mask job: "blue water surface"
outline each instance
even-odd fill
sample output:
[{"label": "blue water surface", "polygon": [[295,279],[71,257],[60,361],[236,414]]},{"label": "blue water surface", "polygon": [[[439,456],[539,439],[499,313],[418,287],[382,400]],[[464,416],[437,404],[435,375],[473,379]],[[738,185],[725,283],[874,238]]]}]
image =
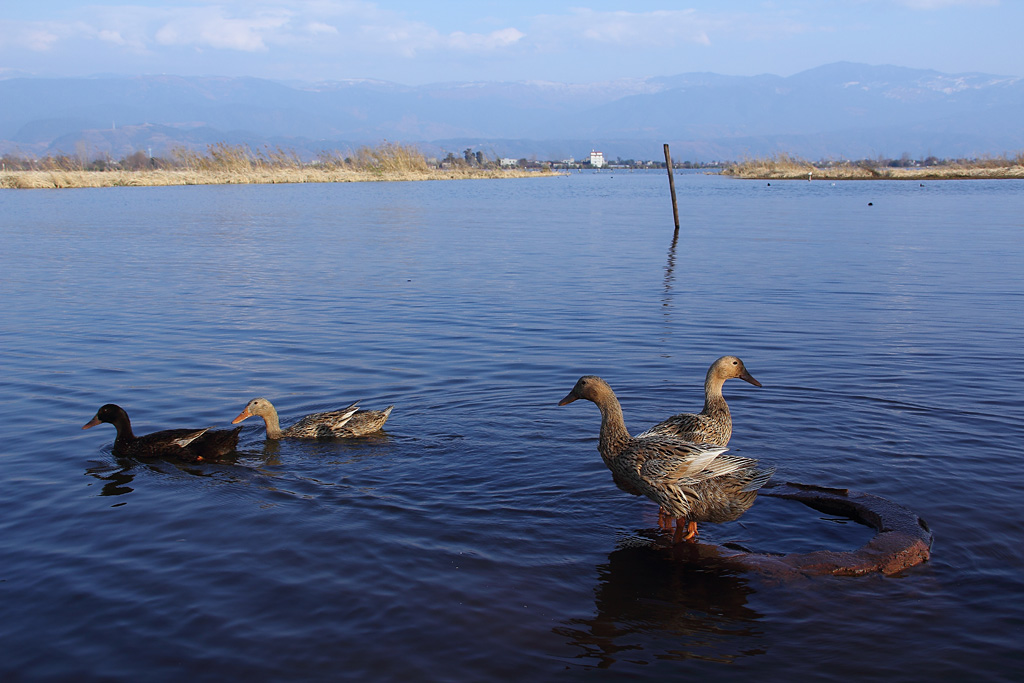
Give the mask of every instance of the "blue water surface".
[{"label": "blue water surface", "polygon": [[[676,175],[682,227],[675,238],[665,174],[604,172],[522,180],[0,191],[0,408],[6,431],[0,458],[0,673],[7,680],[356,680],[749,679],[1013,680],[1024,665],[1022,410],[1024,402],[1024,181],[749,181],[697,174]],[[699,412],[706,367],[724,353],[739,355],[763,388],[730,381],[724,389],[735,419],[731,451],[773,463],[777,479],[856,489],[889,498],[921,514],[935,534],[932,560],[895,576],[783,580],[681,560],[666,549],[653,503],[618,491],[596,452],[600,414],[590,402],[555,406],[582,374],[601,374],[615,390],[634,434],[675,412]],[[255,419],[245,422],[238,456],[224,463],[139,462],[112,457],[113,428],[80,429],[108,401],[127,408],[137,432],[226,424],[256,395],[272,399],[285,421],[360,400],[365,408],[397,406],[381,435],[343,442],[267,442]],[[701,526],[702,543],[734,542],[766,552],[855,549],[872,537],[869,528],[764,496],[739,522]]]}]

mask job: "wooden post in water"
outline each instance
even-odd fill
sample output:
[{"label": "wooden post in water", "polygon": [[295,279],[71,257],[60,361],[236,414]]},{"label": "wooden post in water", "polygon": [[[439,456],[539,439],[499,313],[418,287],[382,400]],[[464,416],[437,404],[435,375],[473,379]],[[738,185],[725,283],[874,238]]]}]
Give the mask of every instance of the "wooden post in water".
[{"label": "wooden post in water", "polygon": [[670,153],[669,144],[664,143],[664,153],[668,175],[672,204],[673,213],[675,228],[677,234],[679,230],[679,219],[676,194],[674,184],[674,178],[671,158]]}]

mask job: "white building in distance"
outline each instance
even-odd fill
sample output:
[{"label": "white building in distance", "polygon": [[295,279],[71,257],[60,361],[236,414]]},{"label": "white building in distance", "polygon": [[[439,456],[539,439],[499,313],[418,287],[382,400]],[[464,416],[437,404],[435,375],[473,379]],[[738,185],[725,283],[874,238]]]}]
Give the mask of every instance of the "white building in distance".
[{"label": "white building in distance", "polygon": [[590,166],[597,168],[604,167],[606,163],[602,152],[598,151],[592,151],[590,154]]}]

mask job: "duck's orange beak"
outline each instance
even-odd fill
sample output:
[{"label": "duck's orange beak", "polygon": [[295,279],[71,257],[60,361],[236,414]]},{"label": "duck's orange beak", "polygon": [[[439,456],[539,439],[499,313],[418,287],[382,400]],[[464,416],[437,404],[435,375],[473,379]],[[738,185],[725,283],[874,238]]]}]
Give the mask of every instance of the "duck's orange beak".
[{"label": "duck's orange beak", "polygon": [[82,426],[82,430],[88,429],[102,423],[96,415],[91,421]]},{"label": "duck's orange beak", "polygon": [[232,420],[232,424],[236,424],[244,420],[252,415],[247,409],[244,409],[237,417]]}]

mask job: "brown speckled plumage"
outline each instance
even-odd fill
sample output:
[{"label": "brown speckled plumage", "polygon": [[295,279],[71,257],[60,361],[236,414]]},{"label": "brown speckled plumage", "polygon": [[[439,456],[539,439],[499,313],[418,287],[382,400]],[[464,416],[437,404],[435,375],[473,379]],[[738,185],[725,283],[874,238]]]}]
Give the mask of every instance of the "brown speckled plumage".
[{"label": "brown speckled plumage", "polygon": [[117,434],[112,451],[115,456],[145,458],[170,457],[189,462],[216,460],[234,451],[237,447],[240,428],[225,430],[195,429],[177,429],[165,430],[141,436],[134,436],[128,414],[117,404],[106,404],[100,408],[92,420],[81,428],[87,429],[102,423],[110,423],[115,427]]},{"label": "brown speckled plumage", "polygon": [[[589,375],[580,378],[573,389],[558,405],[565,405],[579,399],[586,399],[595,403],[601,411],[602,418],[598,449],[619,488],[635,495],[644,495],[656,503],[670,516],[676,520],[676,541],[694,538],[698,522],[723,522],[735,520],[752,505],[756,497],[756,491],[768,481],[773,471],[757,469],[757,460],[724,454],[726,447],[705,443],[697,444],[672,436],[659,434],[631,438],[626,428],[620,404],[608,384],[598,376]],[[683,533],[683,524],[688,526],[688,533]]]},{"label": "brown speckled plumage", "polygon": [[261,416],[266,424],[267,437],[271,439],[290,438],[351,438],[366,435],[380,430],[395,406],[390,406],[381,411],[373,410],[361,410],[357,408],[358,401],[341,410],[321,412],[306,416],[284,430],[280,428],[278,415],[274,406],[266,398],[255,398],[249,402],[243,410],[232,422],[237,423],[253,415]]},{"label": "brown speckled plumage", "polygon": [[698,414],[680,413],[661,422],[642,433],[638,437],[657,435],[675,436],[692,442],[716,444],[722,446],[728,445],[732,431],[732,423],[730,411],[722,393],[723,384],[729,378],[739,378],[760,388],[761,384],[749,374],[741,360],[734,356],[723,356],[715,361],[708,370],[705,382],[705,401],[703,411]]}]

